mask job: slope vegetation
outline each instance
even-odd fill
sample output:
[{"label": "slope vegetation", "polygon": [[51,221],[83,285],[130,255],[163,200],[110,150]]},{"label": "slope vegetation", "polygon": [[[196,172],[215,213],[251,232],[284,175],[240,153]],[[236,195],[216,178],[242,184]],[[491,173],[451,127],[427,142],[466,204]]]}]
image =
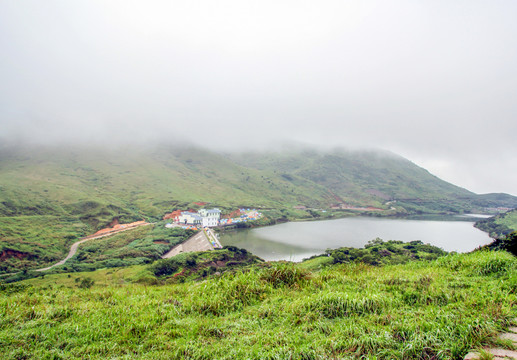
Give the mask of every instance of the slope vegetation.
[{"label": "slope vegetation", "polygon": [[276,171],[286,178],[303,178],[324,187],[334,195],[334,202],[341,201],[356,205],[365,205],[382,206],[387,203],[412,212],[445,212],[478,211],[495,204],[506,204],[512,207],[517,207],[517,198],[506,194],[497,194],[477,195],[467,190],[444,181],[431,174],[426,170],[399,156],[389,152],[367,151],[362,152],[338,150],[324,153],[312,150],[299,150],[280,153],[252,153],[233,157],[240,165],[262,170]]},{"label": "slope vegetation", "polygon": [[[425,261],[378,267],[355,262],[327,266],[319,270],[308,270],[305,264],[274,264],[248,265],[245,271],[228,271],[221,275],[213,274],[201,281],[150,286],[151,270],[160,275],[165,263],[121,269],[105,269],[86,274],[54,275],[28,282],[0,286],[0,341],[3,345],[3,357],[9,359],[32,358],[76,359],[136,358],[143,359],[370,359],[462,359],[470,349],[492,344],[507,346],[496,339],[497,333],[511,326],[516,315],[517,263],[515,257],[505,252],[479,252],[445,256],[431,262]],[[187,259],[178,266],[197,266]]]},{"label": "slope vegetation", "polygon": [[481,230],[489,233],[491,237],[496,238],[502,238],[511,233],[517,230],[517,210],[513,210],[495,216],[487,219],[483,219],[477,222],[476,222],[475,226]]},{"label": "slope vegetation", "polygon": [[394,205],[411,211],[418,209],[425,212],[470,210],[474,206],[517,206],[517,197],[502,194],[476,195],[464,189],[441,180],[402,157],[390,153],[337,151],[326,153],[308,150],[279,153],[256,153],[226,156],[193,147],[160,147],[139,150],[124,148],[105,150],[82,148],[39,148],[22,149],[0,149],[0,216],[38,215],[73,215],[95,228],[106,226],[117,215],[125,222],[152,216],[158,217],[171,208],[192,205],[196,200],[229,207],[244,206],[286,208],[301,204],[310,207],[326,207],[341,202],[356,205],[384,206],[388,201],[395,201]]},{"label": "slope vegetation", "polygon": [[5,151],[0,154],[0,183],[2,187],[0,195],[0,214],[6,216],[48,214],[59,215],[64,214],[75,215],[95,227],[109,223],[113,216],[124,216],[129,220],[145,216],[162,216],[164,212],[176,206],[187,206],[196,200],[226,206],[288,207],[293,204],[304,203],[311,205],[323,205],[329,197],[324,188],[302,179],[299,183],[294,184],[271,171],[261,171],[241,166],[217,154],[194,148],[161,148],[138,151],[127,149],[97,151],[89,149],[76,149],[64,152],[53,148],[25,151]]},{"label": "slope vegetation", "polygon": [[[130,148],[97,149],[77,146],[68,148],[50,147],[0,148],[0,257],[3,271],[7,271],[17,264],[50,265],[68,251],[69,246],[79,237],[88,235],[117,221],[127,223],[144,219],[153,223],[172,210],[200,207],[195,202],[205,202],[229,211],[242,207],[269,209],[272,219],[312,218],[325,214],[311,209],[321,209],[371,206],[382,209],[378,214],[389,215],[420,212],[427,213],[450,213],[481,210],[480,206],[517,206],[517,198],[507,195],[490,194],[482,197],[443,181],[405,159],[392,154],[376,152],[352,152],[338,151],[323,153],[311,150],[288,151],[281,153],[257,153],[242,155],[224,155],[193,147],[165,146],[138,149]],[[292,209],[298,205],[304,205],[309,210]]]}]

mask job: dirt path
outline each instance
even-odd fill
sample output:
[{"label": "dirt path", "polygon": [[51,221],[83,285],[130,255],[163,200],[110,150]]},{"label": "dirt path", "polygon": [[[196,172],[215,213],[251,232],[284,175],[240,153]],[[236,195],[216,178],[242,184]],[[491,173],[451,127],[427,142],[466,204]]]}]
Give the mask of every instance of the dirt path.
[{"label": "dirt path", "polygon": [[55,264],[48,267],[34,270],[40,272],[49,270],[57,266],[62,265],[69,259],[75,255],[77,251],[79,245],[87,241],[101,238],[114,235],[124,231],[130,230],[142,226],[151,225],[151,223],[143,223],[137,225],[113,231],[103,234],[95,236],[89,236],[85,237],[78,241],[73,244],[72,245],[68,254],[64,259],[60,261]]}]

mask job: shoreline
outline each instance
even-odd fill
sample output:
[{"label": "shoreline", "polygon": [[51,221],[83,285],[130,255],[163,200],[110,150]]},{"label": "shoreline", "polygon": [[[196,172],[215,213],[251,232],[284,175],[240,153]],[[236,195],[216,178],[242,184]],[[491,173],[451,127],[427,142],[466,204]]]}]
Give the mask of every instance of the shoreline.
[{"label": "shoreline", "polygon": [[[233,224],[231,225],[221,226],[215,227],[216,231],[223,233],[229,231],[229,232],[233,231],[268,227],[288,223],[326,221],[360,217],[367,218],[390,219],[394,220],[398,219],[405,220],[418,220],[441,221],[471,222],[475,224],[480,220],[491,217],[496,215],[474,214],[411,214],[403,215],[399,214],[387,215],[379,215],[360,213],[347,213],[346,215],[338,216],[332,216],[321,218],[307,218],[281,219],[273,219],[274,223],[259,225],[254,225],[253,222],[248,222],[246,226],[239,227]],[[488,232],[481,229],[477,229],[488,234]]]},{"label": "shoreline", "polygon": [[[266,226],[241,228],[224,229],[220,232],[222,245],[230,245],[243,248],[260,257],[270,261],[286,260],[299,262],[308,257],[324,253],[326,249],[337,249],[342,247],[361,248],[370,240],[378,238],[385,240],[394,240],[406,242],[417,240],[443,249],[449,252],[469,252],[495,241],[489,234],[474,226],[477,220],[473,217],[464,217],[456,215],[430,215],[409,216],[387,217],[353,216],[334,218],[287,221],[273,225],[292,223],[291,225],[274,229],[254,232],[249,231],[255,228],[262,228]],[[346,221],[342,224],[331,224],[331,220],[337,220]],[[315,224],[315,220],[320,220],[327,223]],[[238,230],[248,230],[239,233]],[[464,239],[458,242],[454,239]]]}]

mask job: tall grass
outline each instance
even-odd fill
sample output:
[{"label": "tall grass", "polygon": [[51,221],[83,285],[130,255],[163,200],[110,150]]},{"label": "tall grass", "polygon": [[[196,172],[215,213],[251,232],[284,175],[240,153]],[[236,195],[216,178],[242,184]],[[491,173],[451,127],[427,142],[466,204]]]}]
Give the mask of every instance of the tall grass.
[{"label": "tall grass", "polygon": [[249,305],[256,303],[258,300],[263,299],[271,292],[272,286],[261,281],[258,271],[250,271],[243,273],[229,273],[213,280],[200,283],[193,287],[191,294],[191,312],[199,312],[205,314],[222,315],[232,311],[240,310]]},{"label": "tall grass", "polygon": [[307,312],[311,311],[319,313],[323,317],[331,319],[335,318],[368,314],[376,314],[381,313],[386,306],[385,300],[376,295],[363,294],[359,296],[350,296],[347,294],[327,292],[313,299],[309,299],[302,310]]},{"label": "tall grass", "polygon": [[509,273],[517,269],[517,258],[509,253],[502,251],[478,251],[471,254],[453,254],[443,257],[438,260],[438,264],[445,266],[452,270],[463,271],[467,272],[472,275],[484,275],[482,276],[492,275],[501,276]]},{"label": "tall grass", "polygon": [[261,280],[271,284],[275,288],[286,286],[287,287],[302,287],[307,284],[310,280],[310,272],[301,267],[296,266],[292,263],[278,263],[263,271],[261,276]]},{"label": "tall grass", "polygon": [[[130,277],[146,272],[151,277],[150,268],[141,266],[131,274],[131,269],[105,269],[86,274],[50,275],[14,286],[8,285],[0,287],[0,341],[5,359],[107,359],[437,359],[461,359],[469,350],[489,343],[496,334],[510,325],[517,314],[515,294],[507,283],[517,275],[512,259],[506,253],[466,254],[413,266],[409,264],[378,267],[354,264],[331,266],[314,273],[292,264],[279,264],[214,275],[202,281],[154,286],[124,282],[123,273]],[[80,283],[86,276],[95,281],[91,288],[80,288]]]}]

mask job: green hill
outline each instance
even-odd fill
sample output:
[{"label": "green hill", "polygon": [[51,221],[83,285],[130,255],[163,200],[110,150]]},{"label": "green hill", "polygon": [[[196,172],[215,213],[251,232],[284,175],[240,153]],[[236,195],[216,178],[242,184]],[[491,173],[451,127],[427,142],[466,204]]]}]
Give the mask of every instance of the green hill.
[{"label": "green hill", "polygon": [[387,204],[409,212],[454,212],[471,211],[482,212],[484,207],[502,206],[517,207],[517,197],[505,194],[495,194],[477,195],[467,190],[444,181],[406,159],[390,152],[372,151],[352,151],[336,150],[332,152],[321,152],[313,150],[301,150],[278,153],[251,153],[232,157],[241,165],[261,170],[275,171],[286,178],[305,179],[324,187],[332,194],[334,203],[342,201],[354,205],[361,206],[368,205],[388,208]]},{"label": "green hill", "polygon": [[128,221],[145,217],[159,217],[172,208],[190,206],[198,200],[224,207],[253,206],[263,208],[291,208],[295,205],[327,208],[336,203],[345,202],[352,205],[391,208],[386,203],[410,212],[419,211],[461,212],[488,206],[517,206],[517,197],[502,194],[478,195],[441,180],[402,157],[390,153],[374,152],[353,152],[337,151],[325,153],[309,150],[284,153],[253,153],[241,155],[223,155],[198,148],[162,147],[151,149],[122,148],[107,150],[80,148],[64,149],[58,148],[0,149],[0,216],[40,215],[74,215],[94,228],[106,225],[116,216]]},{"label": "green hill", "polygon": [[503,238],[507,235],[513,232],[517,231],[517,210],[513,210],[506,212],[487,219],[483,219],[477,222],[476,222],[475,226],[481,230],[489,233],[491,237],[496,238]]},{"label": "green hill", "polygon": [[129,220],[152,216],[157,217],[175,207],[187,206],[197,200],[224,206],[288,207],[293,204],[304,203],[322,205],[326,199],[325,189],[305,181],[294,184],[272,173],[243,167],[217,154],[194,148],[161,148],[139,151],[132,149],[104,150],[76,149],[65,151],[55,148],[42,148],[23,151],[3,151],[0,155],[0,182],[1,186],[0,205],[0,215],[9,216],[32,215],[76,215],[95,228],[109,223],[114,215]]},{"label": "green hill", "polygon": [[[389,215],[415,213],[457,213],[482,210],[488,206],[506,206],[517,207],[517,198],[507,195],[494,194],[480,196],[441,180],[407,160],[394,154],[370,151],[355,152],[335,151],[326,153],[310,150],[226,155],[188,146],[159,146],[137,149],[129,147],[104,149],[78,146],[68,147],[2,147],[0,151],[0,255],[4,272],[9,270],[18,263],[48,265],[61,258],[76,239],[107,226],[115,219],[122,223],[145,219],[154,222],[171,210],[200,207],[194,202],[206,202],[211,206],[217,206],[228,212],[239,207],[253,207],[262,209],[271,220],[318,217],[324,214],[311,209],[329,209],[335,205],[360,207],[371,206],[383,209],[376,215]],[[326,211],[325,216],[346,214],[344,210]],[[294,210],[299,205],[306,206],[308,210]]]}]

